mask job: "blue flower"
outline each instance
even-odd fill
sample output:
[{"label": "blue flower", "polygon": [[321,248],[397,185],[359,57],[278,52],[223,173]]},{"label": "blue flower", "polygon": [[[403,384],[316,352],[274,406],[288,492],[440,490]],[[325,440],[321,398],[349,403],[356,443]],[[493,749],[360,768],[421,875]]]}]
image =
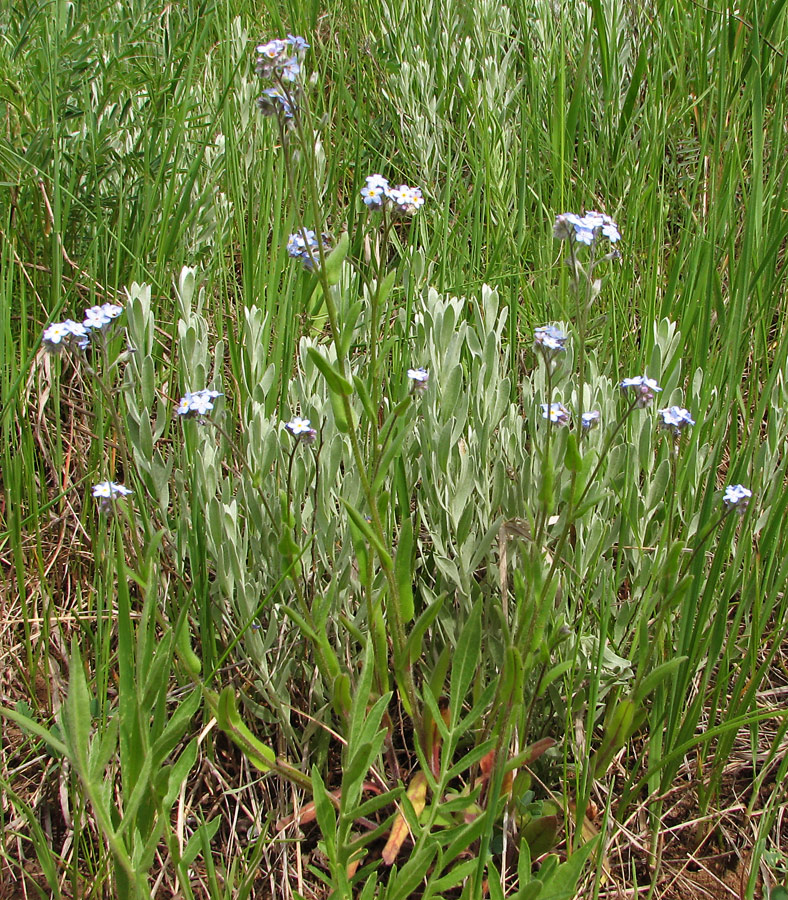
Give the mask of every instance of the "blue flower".
[{"label": "blue flower", "polygon": [[553,234],[556,239],[563,241],[574,241],[590,246],[603,237],[613,243],[620,241],[620,233],[617,225],[609,216],[595,211],[587,211],[583,217],[573,213],[564,213],[557,216],[555,221]]},{"label": "blue flower", "polygon": [[686,427],[694,425],[695,421],[693,420],[689,411],[678,406],[672,406],[672,407],[659,410],[659,414],[662,418],[662,427],[669,430],[672,430],[675,435],[679,435]]},{"label": "blue flower", "polygon": [[273,39],[263,44],[257,45],[256,50],[259,57],[273,62],[281,59],[284,55],[287,48],[287,42],[280,39]]},{"label": "blue flower", "polygon": [[362,188],[360,192],[363,201],[370,209],[381,209],[390,189],[388,181],[377,173],[366,177],[366,185]]},{"label": "blue flower", "polygon": [[560,352],[566,351],[565,344],[569,337],[553,325],[548,325],[539,327],[534,330],[534,349],[543,353],[546,358],[552,358]]},{"label": "blue flower", "polygon": [[42,336],[42,341],[46,349],[50,352],[60,352],[63,348],[71,335],[70,329],[62,322],[58,322],[52,324],[45,329]]},{"label": "blue flower", "polygon": [[641,408],[645,408],[653,401],[655,392],[660,392],[662,389],[655,380],[644,375],[630,378],[625,378],[620,385],[622,390],[626,393],[632,387],[637,396],[636,405]]},{"label": "blue flower", "polygon": [[302,52],[310,48],[310,44],[301,36],[295,36],[291,34],[288,34],[287,41],[295,52]]},{"label": "blue flower", "polygon": [[213,409],[215,404],[212,402],[222,394],[217,391],[209,389],[204,389],[194,392],[186,392],[184,396],[180,399],[176,408],[175,414],[184,418],[201,418]]},{"label": "blue flower", "polygon": [[310,444],[314,442],[317,436],[317,430],[311,427],[310,419],[295,417],[290,421],[285,423],[285,427],[298,441]]},{"label": "blue flower", "polygon": [[722,499],[726,512],[736,511],[740,516],[744,513],[748,507],[752,492],[741,484],[727,486]]},{"label": "blue flower", "polygon": [[413,215],[422,207],[425,202],[420,188],[403,185],[393,188],[389,187],[386,193],[387,198],[392,204],[396,212],[402,215]]},{"label": "blue flower", "polygon": [[[312,271],[319,265],[319,246],[316,234],[313,230],[304,229],[290,235],[287,246],[287,252],[292,258],[300,259],[307,270]],[[327,241],[324,235],[323,240],[324,249],[327,249]]]},{"label": "blue flower", "polygon": [[583,430],[588,431],[598,426],[601,420],[601,413],[598,411],[590,411],[581,414],[581,425]]},{"label": "blue flower", "polygon": [[94,306],[85,310],[85,315],[82,325],[89,330],[102,330],[107,326],[118,316],[123,312],[123,307],[108,303],[100,306]]},{"label": "blue flower", "polygon": [[570,414],[567,408],[561,402],[554,402],[549,405],[546,403],[541,403],[542,417],[549,420],[553,424],[561,426],[567,425],[570,420]]},{"label": "blue flower", "polygon": [[296,81],[301,70],[301,66],[300,63],[296,57],[290,57],[281,65],[281,76],[284,80],[292,82]]},{"label": "blue flower", "polygon": [[89,330],[83,323],[68,319],[59,323],[53,323],[45,329],[42,335],[42,342],[45,349],[51,353],[58,353],[68,346],[75,346],[83,350],[89,345]]},{"label": "blue flower", "polygon": [[279,78],[289,81],[295,81],[301,69],[300,58],[309,45],[301,36],[288,35],[287,39],[273,39],[256,47],[257,56],[256,71],[261,78]]},{"label": "blue flower", "polygon": [[271,116],[276,115],[285,120],[289,120],[293,118],[293,107],[289,99],[277,88],[267,88],[261,94],[257,101],[258,108],[264,116]]},{"label": "blue flower", "polygon": [[417,368],[411,368],[407,370],[407,376],[411,383],[413,392],[418,394],[423,393],[427,389],[429,381],[429,373],[427,369],[421,367]]},{"label": "blue flower", "polygon": [[121,484],[109,481],[106,481],[95,484],[92,489],[92,495],[98,500],[100,512],[107,513],[113,509],[114,502],[118,499],[129,495],[133,493],[132,491]]}]

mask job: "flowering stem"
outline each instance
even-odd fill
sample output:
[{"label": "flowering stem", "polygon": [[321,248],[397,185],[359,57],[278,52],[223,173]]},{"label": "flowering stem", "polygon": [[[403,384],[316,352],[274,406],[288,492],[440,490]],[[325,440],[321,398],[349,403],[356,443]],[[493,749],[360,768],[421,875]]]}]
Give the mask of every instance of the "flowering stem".
[{"label": "flowering stem", "polygon": [[[377,375],[378,360],[377,355],[377,346],[379,338],[379,313],[380,297],[385,261],[385,252],[391,227],[393,223],[393,218],[388,217],[384,205],[383,210],[384,228],[378,252],[376,282],[371,302],[370,341],[370,370],[372,378],[372,406],[377,412],[380,402],[380,384]],[[377,435],[377,422],[373,422],[373,432]],[[375,454],[378,450],[376,441]]]},{"label": "flowering stem", "polygon": [[561,558],[561,554],[573,522],[575,512],[580,508],[599,472],[602,464],[617,434],[623,427],[628,418],[637,405],[638,397],[634,397],[626,411],[607,438],[595,467],[584,488],[578,500],[569,508],[563,528],[553,553],[553,559],[547,577],[542,586],[539,603],[543,602]]},{"label": "flowering stem", "polygon": [[[123,426],[115,404],[115,399],[104,381],[86,361],[84,368],[97,384],[106,402],[105,406],[109,412],[116,434],[117,445],[123,459],[124,472],[126,477],[132,472],[132,467],[124,437]],[[138,533],[136,520],[132,521],[129,516],[129,523],[135,561],[139,561],[143,559],[141,542]],[[102,354],[104,361],[104,369],[106,370],[108,363],[105,343],[102,340]]]},{"label": "flowering stem", "polygon": [[[302,119],[299,111],[295,108],[293,117],[302,148],[306,151],[309,142],[310,164],[307,168],[307,181],[315,228],[319,261],[318,274],[325,300],[332,340],[336,350],[338,367],[343,378],[347,379],[349,365],[342,346],[338,313],[326,272],[326,255],[323,237],[322,217],[315,176],[313,143],[307,141]],[[401,677],[409,711],[414,721],[416,733],[421,737],[421,718],[418,705],[418,697],[411,669],[404,655],[405,633],[399,601],[399,591],[392,564],[378,555],[387,583],[390,601],[387,605],[387,612],[390,617],[395,670]],[[382,545],[387,543],[377,503],[362,454],[358,436],[353,425],[353,410],[348,396],[341,394],[340,398],[348,425],[348,436],[365,498],[369,508],[372,525]],[[287,146],[284,144],[288,176],[292,188],[294,184]],[[307,243],[307,249],[312,259],[312,252]]]}]

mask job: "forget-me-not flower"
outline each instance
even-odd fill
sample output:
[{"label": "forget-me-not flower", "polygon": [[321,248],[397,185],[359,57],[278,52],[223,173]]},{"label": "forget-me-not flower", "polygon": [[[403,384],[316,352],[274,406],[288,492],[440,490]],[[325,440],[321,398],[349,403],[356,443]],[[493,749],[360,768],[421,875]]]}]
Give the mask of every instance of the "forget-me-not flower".
[{"label": "forget-me-not flower", "polygon": [[406,185],[401,185],[387,190],[387,197],[391,202],[396,212],[402,215],[413,215],[422,207],[425,201],[420,188]]},{"label": "forget-me-not flower", "polygon": [[642,409],[650,405],[654,398],[655,392],[660,392],[662,389],[655,380],[644,375],[623,379],[620,385],[621,388],[626,394],[631,387],[637,396],[636,405]]},{"label": "forget-me-not flower", "polygon": [[542,353],[546,358],[551,359],[559,353],[565,351],[565,345],[569,337],[553,325],[548,325],[539,327],[534,330],[534,349]]},{"label": "forget-me-not flower", "polygon": [[317,430],[311,427],[311,423],[309,419],[299,417],[295,417],[290,421],[285,423],[285,427],[298,441],[310,444],[313,443],[317,436]]},{"label": "forget-me-not flower", "polygon": [[581,414],[581,426],[583,430],[588,431],[598,426],[601,420],[601,413],[598,411],[589,411]]},{"label": "forget-me-not flower", "polygon": [[212,402],[222,394],[217,391],[209,389],[205,389],[194,392],[187,391],[184,396],[180,399],[175,410],[175,414],[183,418],[201,418],[213,409],[215,404]]},{"label": "forget-me-not flower", "polygon": [[427,390],[429,379],[429,373],[427,369],[421,367],[417,368],[411,368],[407,370],[407,376],[411,383],[412,389],[414,393],[422,393]]},{"label": "forget-me-not flower", "polygon": [[65,346],[76,346],[84,350],[89,344],[89,332],[83,323],[68,319],[58,323],[53,323],[45,329],[42,335],[42,342],[46,350],[51,353],[59,353]]},{"label": "forget-me-not flower", "polygon": [[745,512],[748,507],[752,495],[752,491],[740,484],[727,486],[722,499],[726,512],[736,511],[740,516]]},{"label": "forget-me-not flower", "polygon": [[542,417],[549,420],[553,424],[561,426],[567,425],[570,420],[570,414],[568,409],[560,402],[554,402],[549,405],[546,403],[541,403]]},{"label": "forget-me-not flower", "polygon": [[694,425],[695,423],[687,409],[677,406],[671,407],[659,410],[659,414],[662,419],[662,427],[669,430],[672,430],[675,435],[679,435],[686,427]]},{"label": "forget-me-not flower", "polygon": [[92,489],[92,496],[98,500],[100,511],[106,513],[112,510],[114,501],[118,499],[134,493],[124,485],[114,482],[106,481],[95,484]]},{"label": "forget-me-not flower", "polygon": [[[290,235],[287,246],[287,252],[292,258],[300,259],[307,270],[311,271],[317,268],[319,264],[319,249],[317,236],[314,230],[304,229]],[[323,236],[324,249],[327,249],[327,238]]]},{"label": "forget-me-not flower", "polygon": [[602,238],[614,243],[620,240],[620,233],[618,227],[611,217],[596,211],[587,211],[583,217],[573,213],[564,213],[557,216],[554,227],[554,237],[562,241],[573,241],[589,246]]}]

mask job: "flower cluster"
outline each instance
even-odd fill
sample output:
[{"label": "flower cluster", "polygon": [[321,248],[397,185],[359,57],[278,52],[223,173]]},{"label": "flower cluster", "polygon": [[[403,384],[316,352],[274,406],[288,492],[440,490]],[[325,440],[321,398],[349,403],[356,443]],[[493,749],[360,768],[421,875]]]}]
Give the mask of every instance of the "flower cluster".
[{"label": "flower cluster", "polygon": [[570,420],[570,414],[568,409],[560,402],[556,402],[549,404],[545,403],[541,403],[542,417],[549,420],[553,424],[561,426],[567,425]]},{"label": "flower cluster", "polygon": [[285,429],[299,441],[307,444],[313,444],[317,436],[317,430],[311,427],[311,423],[309,419],[299,417],[295,417],[290,421],[285,423]]},{"label": "flower cluster", "polygon": [[91,333],[104,331],[123,311],[123,306],[107,303],[100,306],[94,306],[85,310],[84,320],[80,323],[70,319],[61,322],[53,323],[44,330],[42,337],[42,342],[46,350],[52,353],[58,353],[66,347],[77,347],[84,350],[88,345]]},{"label": "flower cluster", "polygon": [[194,392],[187,392],[180,400],[176,408],[176,415],[180,416],[185,419],[190,418],[201,418],[214,408],[213,401],[222,394],[217,391],[208,389],[205,389]]},{"label": "flower cluster", "polygon": [[586,412],[581,414],[581,426],[584,431],[589,431],[598,426],[601,420],[601,413],[597,410]]},{"label": "flower cluster", "polygon": [[106,481],[95,484],[92,489],[92,496],[97,498],[100,512],[105,513],[109,513],[113,508],[114,502],[118,499],[134,493],[124,485],[114,482]]},{"label": "flower cluster", "polygon": [[662,421],[662,427],[673,432],[677,437],[686,427],[695,425],[695,422],[687,409],[677,406],[673,406],[658,411]]},{"label": "flower cluster", "polygon": [[407,376],[411,383],[411,387],[414,394],[421,394],[425,392],[428,386],[429,380],[429,371],[422,367],[408,369]]},{"label": "flower cluster", "polygon": [[293,116],[293,106],[289,98],[277,88],[268,88],[263,90],[257,101],[258,108],[264,116],[271,116],[276,115],[285,120],[290,120]]},{"label": "flower cluster", "polygon": [[374,174],[366,177],[366,183],[360,193],[363,201],[368,208],[375,210],[382,209],[385,204],[390,205],[397,214],[404,215],[413,215],[423,206],[424,200],[421,188],[402,185],[391,187],[387,179],[378,174]]},{"label": "flower cluster", "polygon": [[258,99],[258,107],[264,115],[276,115],[285,120],[292,119],[294,111],[293,91],[285,87],[285,83],[293,84],[297,82],[301,71],[303,55],[310,45],[300,36],[288,35],[286,39],[274,39],[257,46],[256,74],[263,79],[272,79],[276,86],[266,88]]},{"label": "flower cluster", "polygon": [[620,233],[616,224],[609,216],[595,211],[586,211],[585,217],[572,213],[564,213],[557,216],[554,227],[554,237],[562,241],[573,241],[590,246],[602,238],[608,239],[612,244],[620,240]]},{"label": "flower cluster", "polygon": [[[315,231],[308,229],[304,229],[290,235],[287,246],[287,252],[292,257],[301,260],[306,270],[313,271],[319,266],[319,249],[318,240]],[[327,236],[323,235],[323,242],[324,252],[327,248]]]},{"label": "flower cluster", "polygon": [[752,495],[752,491],[740,484],[727,486],[722,499],[726,512],[730,512],[734,511],[742,516],[747,509]]},{"label": "flower cluster", "polygon": [[644,408],[650,405],[654,398],[655,392],[660,392],[662,389],[655,380],[644,375],[630,378],[625,378],[620,385],[621,388],[626,394],[631,387],[636,395],[636,405],[640,408]]},{"label": "flower cluster", "polygon": [[544,355],[545,359],[552,359],[559,353],[565,351],[568,336],[552,325],[538,327],[534,331],[534,349]]}]

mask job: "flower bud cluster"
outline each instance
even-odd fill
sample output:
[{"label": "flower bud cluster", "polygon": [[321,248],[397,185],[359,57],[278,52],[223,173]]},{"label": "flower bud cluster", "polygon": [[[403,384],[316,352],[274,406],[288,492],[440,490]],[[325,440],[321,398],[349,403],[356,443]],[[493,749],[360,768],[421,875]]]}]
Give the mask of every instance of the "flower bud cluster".
[{"label": "flower bud cluster", "polygon": [[620,385],[621,389],[627,394],[631,388],[636,396],[636,405],[640,408],[645,408],[649,406],[653,400],[656,392],[660,392],[662,389],[658,384],[656,380],[643,375],[630,378],[625,378]]},{"label": "flower bud cluster", "polygon": [[286,39],[274,39],[257,46],[256,74],[262,79],[273,80],[275,86],[264,89],[258,100],[258,107],[264,116],[276,116],[285,121],[292,119],[294,112],[293,91],[286,88],[285,83],[296,84],[301,73],[303,56],[310,45],[300,36],[288,35]]},{"label": "flower bud cluster", "polygon": [[374,174],[366,177],[366,183],[360,192],[363,201],[368,208],[378,210],[388,205],[399,215],[406,216],[415,214],[424,204],[424,198],[420,188],[403,185],[396,187],[391,187],[387,179],[378,174]]},{"label": "flower bud cluster", "polygon": [[[292,257],[301,260],[306,270],[312,271],[319,267],[319,245],[315,230],[303,229],[290,235],[287,246],[287,252]],[[324,251],[328,249],[328,237],[323,234],[323,243]]]},{"label": "flower bud cluster", "polygon": [[615,243],[620,240],[620,233],[617,225],[610,216],[594,211],[586,211],[585,217],[572,213],[564,213],[557,216],[554,227],[554,237],[562,241],[573,241],[590,246],[603,238]]},{"label": "flower bud cluster", "polygon": [[85,316],[82,322],[78,322],[68,319],[62,322],[51,323],[44,331],[42,337],[42,344],[49,353],[58,353],[67,347],[76,347],[83,350],[87,348],[92,333],[103,332],[123,311],[123,306],[107,303],[100,306],[94,306],[85,310]]},{"label": "flower bud cluster", "polygon": [[222,395],[219,391],[204,389],[194,392],[187,392],[180,400],[176,408],[176,415],[186,419],[203,417],[214,408],[214,400]]}]

